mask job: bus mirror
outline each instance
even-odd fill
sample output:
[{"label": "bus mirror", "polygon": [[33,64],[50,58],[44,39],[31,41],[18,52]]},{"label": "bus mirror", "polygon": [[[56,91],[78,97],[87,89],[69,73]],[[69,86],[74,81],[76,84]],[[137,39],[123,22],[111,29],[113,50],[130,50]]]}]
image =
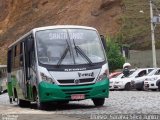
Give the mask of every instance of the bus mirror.
[{"label": "bus mirror", "polygon": [[107,50],[106,41],[105,37],[103,36],[105,35],[100,35],[103,46],[105,50]]}]

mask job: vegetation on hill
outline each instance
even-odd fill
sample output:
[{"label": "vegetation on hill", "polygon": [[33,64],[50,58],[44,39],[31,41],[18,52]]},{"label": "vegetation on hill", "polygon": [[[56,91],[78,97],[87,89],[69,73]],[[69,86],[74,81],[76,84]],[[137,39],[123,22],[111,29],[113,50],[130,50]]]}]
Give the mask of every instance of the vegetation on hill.
[{"label": "vegetation on hill", "polygon": [[124,65],[125,60],[120,51],[120,47],[118,43],[116,43],[117,39],[116,41],[117,38],[111,37],[107,37],[106,39],[107,43],[106,41],[107,45],[107,49],[106,54],[107,52],[106,56],[107,54],[108,60],[109,68],[111,72],[117,69],[122,69],[123,63]]},{"label": "vegetation on hill", "polygon": [[[131,47],[131,49],[139,49],[141,50],[146,49],[150,49],[151,47],[151,38],[150,21],[150,13],[149,4],[149,0],[123,0],[123,8],[122,6],[123,13],[121,17],[122,23],[120,34],[122,37],[121,41],[118,42],[128,43]],[[160,25],[157,25],[156,30],[155,28],[156,44],[156,48],[160,48]],[[154,0],[156,5],[159,10],[160,8],[160,1],[158,0]],[[155,6],[154,9],[154,15],[157,15],[155,10]]]}]

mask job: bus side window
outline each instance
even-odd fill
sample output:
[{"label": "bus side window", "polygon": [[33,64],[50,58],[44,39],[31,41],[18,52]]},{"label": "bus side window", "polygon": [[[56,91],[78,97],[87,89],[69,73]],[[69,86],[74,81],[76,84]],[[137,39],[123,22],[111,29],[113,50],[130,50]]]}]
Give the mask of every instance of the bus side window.
[{"label": "bus side window", "polygon": [[8,52],[7,63],[7,67],[8,65],[7,70],[9,74],[11,71],[11,65],[12,53],[10,49]]},{"label": "bus side window", "polygon": [[20,46],[20,67],[23,67],[23,43],[21,41]]},{"label": "bus side window", "polygon": [[28,51],[28,67],[33,67],[31,68],[35,69],[35,53],[34,40],[32,36],[29,36],[28,39],[27,43],[28,41],[27,45],[28,45],[27,49],[28,47],[27,53]]},{"label": "bus side window", "polygon": [[[30,53],[30,63],[32,68],[35,69],[36,60],[34,59],[36,59],[35,56],[35,49],[33,44],[33,48]],[[34,42],[33,43],[34,45]]]}]

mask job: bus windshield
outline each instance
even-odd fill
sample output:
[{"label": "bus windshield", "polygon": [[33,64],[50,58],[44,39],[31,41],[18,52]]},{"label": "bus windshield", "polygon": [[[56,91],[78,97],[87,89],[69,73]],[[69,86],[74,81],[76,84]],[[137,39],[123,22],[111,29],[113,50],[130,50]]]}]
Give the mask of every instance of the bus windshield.
[{"label": "bus windshield", "polygon": [[73,65],[88,64],[92,64],[102,62],[105,60],[105,56],[103,50],[103,48],[98,36],[97,32],[93,30],[83,29],[52,29],[48,30],[45,30],[36,32],[37,46],[38,56],[39,62],[43,64],[60,65]]}]

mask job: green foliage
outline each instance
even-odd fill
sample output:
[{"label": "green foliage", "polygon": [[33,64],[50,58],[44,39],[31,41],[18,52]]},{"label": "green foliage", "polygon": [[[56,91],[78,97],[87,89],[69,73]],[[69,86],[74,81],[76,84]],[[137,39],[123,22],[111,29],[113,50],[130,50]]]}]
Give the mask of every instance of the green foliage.
[{"label": "green foliage", "polygon": [[109,67],[110,71],[113,71],[117,69],[121,69],[125,61],[125,60],[120,51],[120,47],[119,47],[118,43],[114,42],[117,40],[115,38],[111,38],[109,37],[105,40],[107,40],[107,51],[106,51],[108,59]]}]

